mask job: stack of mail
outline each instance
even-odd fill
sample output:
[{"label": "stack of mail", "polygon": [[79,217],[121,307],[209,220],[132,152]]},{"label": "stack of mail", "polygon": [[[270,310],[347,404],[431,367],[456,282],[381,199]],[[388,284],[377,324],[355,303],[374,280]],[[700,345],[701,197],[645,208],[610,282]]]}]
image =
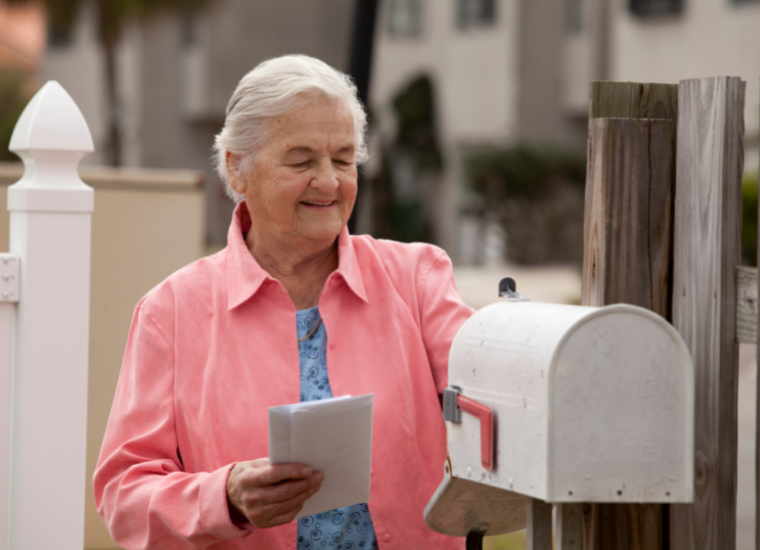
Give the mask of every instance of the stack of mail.
[{"label": "stack of mail", "polygon": [[356,397],[345,396],[269,408],[269,459],[271,464],[302,463],[324,474],[324,480],[319,491],[305,502],[298,518],[368,501],[370,492],[373,393]]}]

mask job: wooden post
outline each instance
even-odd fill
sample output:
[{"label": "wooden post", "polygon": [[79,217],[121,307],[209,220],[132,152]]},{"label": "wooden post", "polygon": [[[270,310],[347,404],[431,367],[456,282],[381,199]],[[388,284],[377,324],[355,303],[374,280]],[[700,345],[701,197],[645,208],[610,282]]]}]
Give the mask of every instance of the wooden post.
[{"label": "wooden post", "polygon": [[740,263],[741,183],[743,167],[744,97],[745,83],[735,76],[681,81],[679,85],[679,109],[675,227],[675,261],[673,307],[673,324],[683,337],[693,357],[695,369],[695,499],[693,505],[671,505],[670,534],[671,549],[730,550],[735,548],[736,511],[738,348],[736,341],[736,266]]},{"label": "wooden post", "polygon": [[93,190],[80,180],[77,171],[81,158],[94,149],[86,121],[75,103],[57,82],[48,82],[33,98],[22,114],[12,136],[10,148],[24,160],[25,172],[21,181],[8,188],[8,208],[10,212],[10,252],[20,257],[20,288],[16,317],[13,382],[10,496],[10,534],[2,543],[14,550],[56,549],[81,550],[84,543],[84,499],[86,455],[91,213],[93,209]]},{"label": "wooden post", "polygon": [[593,81],[590,85],[589,118],[642,118],[671,120],[676,124],[678,117],[678,85],[646,83]]},{"label": "wooden post", "polygon": [[527,509],[527,539],[526,550],[552,550],[552,505],[538,499],[529,498]]},{"label": "wooden post", "polygon": [[[650,309],[668,319],[669,314],[673,224],[672,213],[675,157],[675,124],[678,114],[675,85],[597,82],[591,84],[584,248],[583,305],[599,306],[622,302]],[[589,550],[663,549],[663,506],[654,504],[588,504],[584,506],[584,549]]]},{"label": "wooden post", "polygon": [[569,503],[565,503],[556,505],[556,546],[557,550],[581,550],[583,542],[582,523],[583,513],[582,508],[583,504]]},{"label": "wooden post", "polygon": [[586,195],[583,305],[599,306],[623,302],[651,309],[667,319],[669,301],[668,288],[670,271],[672,219],[672,188],[674,161],[670,145],[673,141],[674,125],[670,120],[592,118],[589,125],[590,140]]}]

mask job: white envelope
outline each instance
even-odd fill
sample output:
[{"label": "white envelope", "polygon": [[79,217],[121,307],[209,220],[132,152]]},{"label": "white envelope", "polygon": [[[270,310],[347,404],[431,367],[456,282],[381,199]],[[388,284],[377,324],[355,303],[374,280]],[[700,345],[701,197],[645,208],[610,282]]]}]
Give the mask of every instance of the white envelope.
[{"label": "white envelope", "polygon": [[319,491],[305,502],[298,518],[368,501],[370,495],[373,393],[356,397],[347,396],[269,408],[269,459],[272,464],[297,462],[309,465],[315,471],[321,471],[325,476]]}]

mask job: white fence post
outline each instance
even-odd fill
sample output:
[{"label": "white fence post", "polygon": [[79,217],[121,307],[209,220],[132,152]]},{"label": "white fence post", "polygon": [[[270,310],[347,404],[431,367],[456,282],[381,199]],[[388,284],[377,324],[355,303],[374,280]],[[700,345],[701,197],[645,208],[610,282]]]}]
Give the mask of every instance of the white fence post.
[{"label": "white fence post", "polygon": [[91,136],[83,116],[73,100],[57,82],[48,82],[33,98],[22,114],[11,138],[10,149],[21,157],[26,168],[23,178],[8,189],[8,208],[10,212],[10,252],[20,257],[20,289],[16,320],[12,398],[9,548],[15,550],[59,549],[64,550],[82,550],[84,534],[84,501],[86,450],[91,216],[94,202],[93,190],[81,181],[77,171],[80,160],[94,149]]},{"label": "white fence post", "polygon": [[8,538],[9,516],[10,450],[11,439],[11,393],[13,358],[14,322],[18,297],[19,259],[13,255],[0,253],[0,548],[5,549]]}]

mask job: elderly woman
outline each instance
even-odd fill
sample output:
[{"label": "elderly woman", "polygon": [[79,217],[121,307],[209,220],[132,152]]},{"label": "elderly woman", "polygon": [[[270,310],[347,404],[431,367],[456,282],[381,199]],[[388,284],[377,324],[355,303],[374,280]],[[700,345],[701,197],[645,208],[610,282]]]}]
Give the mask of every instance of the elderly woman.
[{"label": "elderly woman", "polygon": [[[226,249],[176,272],[145,296],[136,307],[116,394],[94,480],[96,504],[114,539],[126,549],[235,548],[280,549],[460,548],[463,541],[433,533],[424,523],[423,510],[441,478],[447,450],[439,397],[447,383],[447,357],[455,333],[472,312],[455,290],[450,260],[442,250],[426,244],[404,244],[348,234],[346,227],[357,194],[357,164],[366,159],[366,117],[349,78],[318,60],[303,56],[287,56],[265,61],[242,79],[229,102],[224,128],[216,140],[217,165],[232,197],[240,201],[233,215]],[[268,463],[267,407],[326,397],[374,393],[371,501],[293,521],[305,501],[319,490],[323,475],[302,464]]]}]

